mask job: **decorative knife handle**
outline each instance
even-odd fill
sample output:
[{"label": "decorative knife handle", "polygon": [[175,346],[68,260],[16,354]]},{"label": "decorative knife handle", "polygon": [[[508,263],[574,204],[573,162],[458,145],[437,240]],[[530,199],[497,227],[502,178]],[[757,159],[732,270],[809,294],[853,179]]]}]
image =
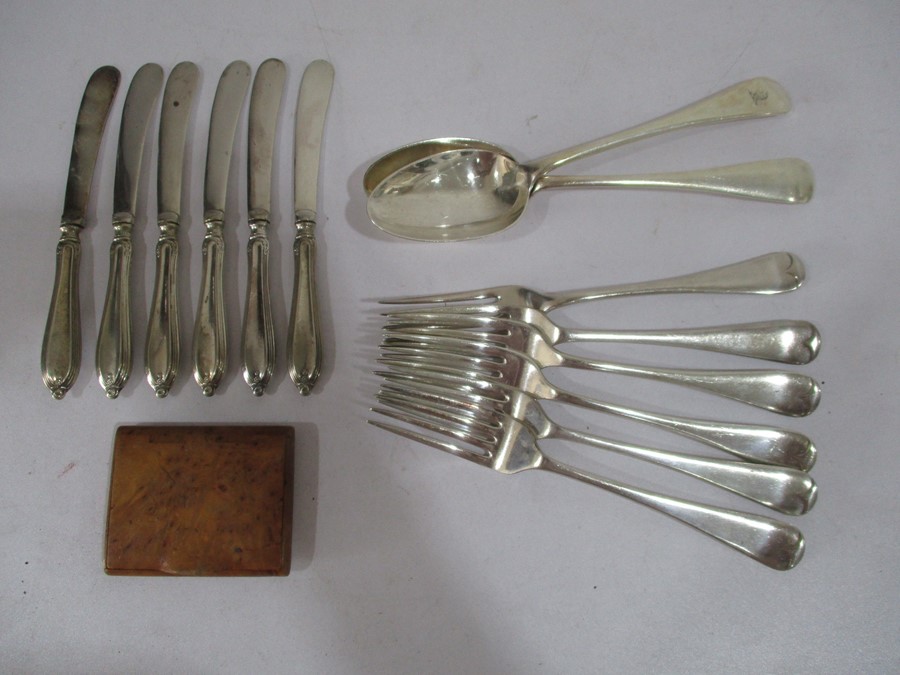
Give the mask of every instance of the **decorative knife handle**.
[{"label": "decorative knife handle", "polygon": [[80,226],[65,224],[60,227],[61,233],[56,252],[56,267],[54,287],[42,346],[41,361],[42,379],[55,399],[60,401],[75,382],[80,368],[81,342],[79,291],[79,267],[81,247],[80,238]]},{"label": "decorative knife handle", "polygon": [[322,359],[319,317],[315,276],[316,245],[315,236],[315,220],[298,213],[296,220],[297,233],[294,242],[295,274],[288,344],[289,371],[292,380],[301,394],[308,395],[319,377]]},{"label": "decorative knife handle", "polygon": [[248,258],[248,284],[242,338],[243,376],[255,396],[262,396],[274,372],[275,358],[275,343],[270,294],[268,265],[269,251],[269,242],[267,233],[268,219],[264,217],[256,218],[251,216],[249,224],[251,232],[247,250]]},{"label": "decorative knife handle", "polygon": [[226,360],[226,333],[223,286],[223,263],[225,246],[223,235],[223,213],[218,212],[205,218],[206,231],[202,249],[202,275],[200,297],[194,333],[194,376],[205,396],[212,396],[219,384],[224,373]]},{"label": "decorative knife handle", "polygon": [[177,264],[179,249],[177,234],[179,224],[173,214],[161,215],[159,222],[160,233],[156,248],[156,278],[148,322],[145,356],[145,370],[148,381],[159,399],[166,397],[176,377],[180,358],[180,344],[177,296]]},{"label": "decorative knife handle", "polygon": [[108,398],[115,399],[127,381],[132,367],[130,301],[130,275],[132,252],[132,235],[133,215],[124,212],[114,214],[113,220],[114,236],[110,248],[110,258],[109,279],[96,350],[96,367],[99,380]]}]

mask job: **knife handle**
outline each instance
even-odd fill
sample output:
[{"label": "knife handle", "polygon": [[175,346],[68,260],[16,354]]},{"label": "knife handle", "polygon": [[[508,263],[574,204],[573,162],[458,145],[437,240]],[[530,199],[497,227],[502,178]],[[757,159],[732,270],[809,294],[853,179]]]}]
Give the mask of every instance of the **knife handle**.
[{"label": "knife handle", "polygon": [[201,388],[204,396],[212,396],[219,384],[224,373],[226,360],[226,339],[223,282],[223,264],[225,248],[222,216],[205,218],[206,231],[202,249],[202,274],[200,295],[194,333],[193,347],[194,351],[194,378]]},{"label": "knife handle", "polygon": [[267,232],[268,220],[261,218],[249,220],[251,235],[247,247],[248,261],[248,282],[242,338],[242,365],[243,377],[251,389],[254,396],[262,396],[274,372],[275,358],[275,343],[270,294],[268,262],[269,254],[269,242]]},{"label": "knife handle", "polygon": [[297,231],[294,243],[295,274],[288,344],[289,371],[292,380],[302,395],[308,395],[319,377],[322,360],[319,317],[315,276],[316,245],[315,234],[315,221],[298,218],[296,223]]},{"label": "knife handle", "polygon": [[132,363],[131,347],[130,288],[130,275],[132,252],[132,231],[133,217],[130,213],[114,213],[113,222],[114,235],[110,248],[110,262],[108,287],[99,332],[96,351],[96,368],[100,384],[104,389],[108,398],[116,399],[130,374]]},{"label": "knife handle", "polygon": [[42,347],[41,360],[42,379],[55,399],[60,401],[75,382],[80,368],[81,338],[79,291],[79,267],[81,247],[79,226],[66,224],[60,227],[61,233],[57,246],[55,279]]},{"label": "knife handle", "polygon": [[177,235],[179,224],[176,218],[159,218],[160,235],[156,245],[156,272],[154,289],[150,310],[145,350],[145,372],[149,383],[158,398],[165,398],[174,382],[177,373],[180,356],[180,344],[177,297],[177,264],[179,249]]}]

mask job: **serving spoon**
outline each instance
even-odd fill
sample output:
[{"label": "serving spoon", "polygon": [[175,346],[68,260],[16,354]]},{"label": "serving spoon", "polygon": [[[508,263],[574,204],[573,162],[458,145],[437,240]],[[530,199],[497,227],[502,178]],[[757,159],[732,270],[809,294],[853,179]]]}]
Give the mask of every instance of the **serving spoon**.
[{"label": "serving spoon", "polygon": [[541,189],[557,187],[611,187],[684,190],[784,203],[804,203],[812,197],[813,179],[809,164],[794,158],[761,161],[703,170],[623,176],[548,176],[551,171],[570,162],[644,138],[687,127],[782,114],[790,110],[790,100],[783,87],[769,78],[757,78],[744,81],[671,113],[620,132],[521,164],[505,149],[483,141],[463,138],[430,139],[403,146],[381,157],[368,168],[363,181],[368,198],[367,209],[372,222],[392,235],[423,241],[453,241],[480,237],[505,229],[522,215],[530,195]]}]

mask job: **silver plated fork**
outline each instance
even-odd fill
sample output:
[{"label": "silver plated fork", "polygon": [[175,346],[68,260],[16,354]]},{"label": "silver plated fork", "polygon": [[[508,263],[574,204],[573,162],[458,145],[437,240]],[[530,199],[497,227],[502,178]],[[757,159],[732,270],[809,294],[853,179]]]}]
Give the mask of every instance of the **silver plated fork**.
[{"label": "silver plated fork", "polygon": [[661,414],[605,402],[566,391],[551,384],[542,373],[539,366],[525,356],[500,362],[493,358],[450,360],[455,354],[437,364],[427,355],[409,355],[393,350],[378,359],[390,369],[375,372],[387,380],[420,382],[486,395],[501,401],[518,392],[524,392],[539,400],[553,400],[653,425],[687,437],[750,461],[809,470],[815,461],[816,450],[811,440],[801,433],[776,427],[716,421]]},{"label": "silver plated fork", "polygon": [[523,424],[512,418],[505,419],[502,428],[461,429],[410,413],[401,413],[374,407],[373,412],[401,420],[408,424],[462,441],[472,449],[406,428],[376,420],[367,420],[370,424],[401,436],[431,446],[507,475],[533,469],[549,471],[599,487],[666,514],[685,523],[776,570],[787,570],[796,566],[802,557],[805,545],[802,533],[794,526],[769,518],[739,511],[724,509],[641,489],[578,469],[553,459],[542,452],[536,440]]},{"label": "silver plated fork", "polygon": [[395,329],[389,326],[385,328],[383,347],[397,346],[419,348],[422,354],[430,354],[439,363],[443,352],[492,356],[501,364],[507,360],[528,357],[541,368],[554,367],[568,367],[642,378],[690,387],[784,415],[805,416],[814,411],[820,400],[820,387],[814,379],[804,374],[782,370],[724,370],[657,368],[575,357],[561,352],[548,343],[541,333],[527,324],[507,324],[506,330],[487,336],[437,328],[412,331]]},{"label": "silver plated fork", "polygon": [[[798,289],[805,278],[805,271],[801,261],[792,253],[777,252],[705,271],[651,281],[621,284],[566,292],[546,293],[519,286],[507,285],[460,292],[399,297],[381,300],[381,304],[437,304],[428,311],[491,313],[522,319],[522,310],[534,309],[546,312],[574,303],[619,297],[666,293],[697,293],[774,294],[792,291]],[[457,303],[446,307],[438,306],[445,303]],[[409,311],[421,312],[423,308],[419,307]]]},{"label": "silver plated fork", "polygon": [[523,393],[512,395],[504,404],[479,396],[437,387],[384,383],[377,397],[379,402],[401,412],[411,412],[465,431],[485,427],[495,431],[502,430],[510,418],[520,421],[536,440],[551,439],[576,442],[641,460],[695,477],[788,515],[801,515],[809,511],[815,503],[817,488],[812,478],[805,472],[796,469],[729,460],[722,460],[668,451],[619,442],[558,425],[545,412],[537,401]]},{"label": "silver plated fork", "polygon": [[434,329],[451,330],[457,333],[489,336],[510,334],[523,331],[537,331],[548,344],[554,346],[566,343],[624,343],[696,349],[796,365],[807,365],[817,356],[821,343],[820,333],[811,322],[799,320],[775,320],[693,328],[642,330],[577,329],[561,327],[540,311],[522,307],[517,319],[498,314],[455,313],[426,311],[387,312],[383,314],[388,319],[386,327],[397,332],[428,333]]}]

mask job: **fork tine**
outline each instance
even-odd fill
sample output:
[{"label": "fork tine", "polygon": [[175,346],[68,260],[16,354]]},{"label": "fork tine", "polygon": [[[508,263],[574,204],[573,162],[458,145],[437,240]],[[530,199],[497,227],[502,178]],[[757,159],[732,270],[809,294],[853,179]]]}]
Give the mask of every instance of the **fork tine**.
[{"label": "fork tine", "polygon": [[490,466],[490,458],[485,455],[465,449],[451,443],[422,434],[397,426],[391,424],[369,419],[367,422],[372,425],[395,434],[424,444],[449,453],[455,456],[460,457],[484,466]]},{"label": "fork tine", "polygon": [[447,368],[442,370],[431,368],[427,366],[413,367],[398,364],[391,366],[392,370],[384,371],[374,371],[374,374],[389,380],[414,381],[420,381],[426,383],[469,392],[480,393],[494,390],[495,381],[488,378],[477,377],[470,373],[463,373]]},{"label": "fork tine", "polygon": [[413,414],[420,418],[448,425],[448,427],[464,433],[471,434],[484,442],[497,443],[498,433],[502,433],[500,425],[489,415],[483,414],[475,415],[464,408],[457,409],[453,406],[430,402],[401,395],[381,392],[375,396],[379,402],[403,413]]},{"label": "fork tine", "polygon": [[445,416],[451,421],[456,421],[461,417],[468,421],[486,425],[496,432],[500,428],[495,418],[497,414],[489,408],[484,408],[463,399],[457,400],[449,396],[435,396],[383,388],[376,396],[378,400],[395,407],[401,405],[409,409],[417,410],[430,414]]},{"label": "fork tine", "polygon": [[481,353],[494,346],[487,343],[464,341],[458,346],[443,342],[433,342],[420,341],[414,337],[391,337],[384,338],[379,346],[383,354],[398,352],[408,355],[419,355],[425,357],[433,357],[437,359],[446,358],[469,361],[487,366],[492,365],[497,366],[506,364],[506,356],[502,353]]},{"label": "fork tine", "polygon": [[449,424],[444,420],[426,415],[413,412],[403,409],[390,409],[377,406],[369,409],[373,412],[396,420],[464,443],[478,449],[480,455],[489,456],[498,439],[493,435],[480,430],[473,432],[466,424]]},{"label": "fork tine", "polygon": [[496,289],[492,288],[485,288],[475,290],[455,292],[420,295],[401,296],[390,298],[380,299],[378,304],[421,304],[455,302],[460,302],[482,300],[495,300],[499,297]]},{"label": "fork tine", "polygon": [[511,397],[505,394],[497,396],[489,396],[479,393],[463,391],[441,383],[429,383],[415,378],[413,379],[387,379],[381,383],[381,389],[448,403],[452,405],[489,410],[501,410],[510,403]]},{"label": "fork tine", "polygon": [[426,311],[431,314],[466,315],[466,314],[490,316],[498,314],[501,310],[495,299],[487,299],[487,300],[470,304],[433,305],[429,306],[425,305],[406,309],[395,309],[388,313],[382,315],[395,317],[410,314],[415,315]]},{"label": "fork tine", "polygon": [[460,328],[481,328],[490,329],[493,315],[481,315],[470,313],[440,313],[415,309],[409,310],[386,312],[381,314],[388,319],[387,327],[415,327],[434,326]]},{"label": "fork tine", "polygon": [[394,355],[389,354],[375,360],[379,363],[392,367],[421,370],[427,372],[441,372],[459,376],[466,375],[476,378],[483,378],[488,377],[495,378],[499,376],[499,372],[482,367],[478,364],[461,358],[455,358],[451,356],[441,359],[429,356],[408,355],[404,354]]}]

